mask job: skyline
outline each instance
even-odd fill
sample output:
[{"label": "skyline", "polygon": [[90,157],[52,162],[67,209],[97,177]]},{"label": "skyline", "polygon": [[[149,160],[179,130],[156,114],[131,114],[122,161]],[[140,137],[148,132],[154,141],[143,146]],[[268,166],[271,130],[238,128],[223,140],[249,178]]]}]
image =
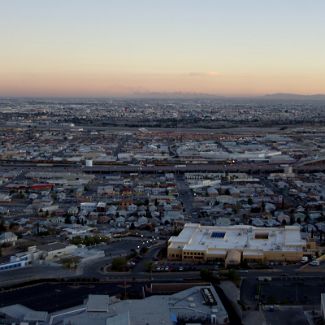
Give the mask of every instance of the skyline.
[{"label": "skyline", "polygon": [[95,4],[88,0],[52,1],[31,0],[27,2],[20,0],[3,0],[0,4],[0,37],[2,41],[0,56],[0,96],[93,96],[128,95],[136,93],[166,92],[201,93],[225,96],[255,96],[273,93],[289,93],[310,94],[325,93],[325,43],[320,41],[325,38],[325,23],[323,19],[325,4],[322,0],[314,0],[312,4],[301,1],[262,1],[252,0],[243,2],[238,0],[220,1],[207,0],[203,2],[193,0],[165,1],[97,0]]}]

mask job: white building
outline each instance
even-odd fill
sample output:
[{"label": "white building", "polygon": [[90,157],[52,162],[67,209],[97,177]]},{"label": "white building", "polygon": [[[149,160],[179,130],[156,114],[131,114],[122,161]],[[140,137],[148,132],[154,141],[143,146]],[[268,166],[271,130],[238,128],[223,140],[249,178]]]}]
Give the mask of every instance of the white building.
[{"label": "white building", "polygon": [[287,226],[283,228],[260,228],[244,225],[239,225],[224,227],[204,226],[188,223],[178,236],[174,236],[169,239],[168,250],[168,258],[171,260],[198,261],[214,260],[219,259],[227,261],[227,257],[239,255],[233,251],[240,252],[240,257],[237,263],[240,263],[241,259],[251,261],[299,261],[301,258],[306,247],[306,241],[301,238],[300,228],[295,226]]}]

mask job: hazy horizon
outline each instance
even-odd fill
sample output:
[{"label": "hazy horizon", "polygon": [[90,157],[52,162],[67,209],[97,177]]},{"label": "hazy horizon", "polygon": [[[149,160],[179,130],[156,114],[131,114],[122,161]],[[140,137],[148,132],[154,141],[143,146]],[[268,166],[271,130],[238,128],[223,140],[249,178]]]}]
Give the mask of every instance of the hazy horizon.
[{"label": "hazy horizon", "polygon": [[277,93],[292,93],[304,95],[325,94],[325,43],[320,40],[325,38],[325,22],[323,18],[325,2],[321,0],[310,2],[299,0],[293,2],[276,0],[270,2],[254,0],[243,1],[237,0],[206,1],[190,0],[139,1],[129,0],[69,0],[52,1],[48,0],[3,0],[0,4],[0,35],[2,42],[0,57],[0,97],[103,97],[153,93],[187,93],[232,97],[251,97]]}]

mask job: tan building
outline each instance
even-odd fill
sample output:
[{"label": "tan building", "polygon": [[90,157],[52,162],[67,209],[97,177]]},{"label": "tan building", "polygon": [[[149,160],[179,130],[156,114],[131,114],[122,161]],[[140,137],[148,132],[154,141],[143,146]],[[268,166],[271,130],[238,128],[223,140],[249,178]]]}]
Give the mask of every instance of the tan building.
[{"label": "tan building", "polygon": [[77,245],[71,245],[57,242],[53,242],[48,244],[42,245],[38,247],[38,250],[42,252],[43,257],[47,260],[55,260],[71,254],[77,249]]},{"label": "tan building", "polygon": [[187,262],[194,262],[214,260],[223,260],[228,265],[238,264],[243,260],[254,262],[259,261],[263,262],[268,261],[284,261],[293,262],[301,260],[307,246],[306,241],[301,238],[300,228],[295,226],[287,226],[279,228],[260,228],[244,225],[239,225],[224,227],[204,226],[203,225],[187,223],[179,235],[171,237],[168,242],[168,260],[181,260]]}]

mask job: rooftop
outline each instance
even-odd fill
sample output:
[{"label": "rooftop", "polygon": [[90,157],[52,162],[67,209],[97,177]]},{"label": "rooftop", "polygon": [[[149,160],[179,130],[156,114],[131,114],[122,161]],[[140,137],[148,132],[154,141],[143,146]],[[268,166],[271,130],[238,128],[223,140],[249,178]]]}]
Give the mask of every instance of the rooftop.
[{"label": "rooftop", "polygon": [[[65,310],[53,313],[50,318],[52,324],[87,325],[89,324],[96,325],[173,325],[178,318],[190,319],[192,317],[200,318],[203,320],[215,318],[218,324],[227,323],[228,319],[228,315],[213,286],[208,285],[190,288],[172,295],[161,295],[148,297],[144,299],[128,300],[124,300],[120,301],[113,297],[111,299],[105,295],[90,295],[85,305],[78,306]],[[7,307],[1,309],[8,315],[18,316],[21,318],[27,313],[33,312],[30,309],[16,305]],[[44,318],[48,313],[43,314]]]},{"label": "rooftop", "polygon": [[108,310],[109,300],[109,296],[101,295],[89,295],[87,303],[87,311],[90,312],[107,312]]},{"label": "rooftop", "polygon": [[260,228],[244,225],[227,226],[223,227],[207,226],[202,226],[199,224],[189,224],[185,224],[184,228],[178,236],[172,237],[169,239],[170,247],[178,248],[179,247],[185,250],[197,250],[197,251],[209,249],[209,250],[222,249],[237,249],[241,250],[246,249],[268,251],[301,251],[306,242],[301,239],[300,228],[295,226],[286,226],[283,228]]}]

